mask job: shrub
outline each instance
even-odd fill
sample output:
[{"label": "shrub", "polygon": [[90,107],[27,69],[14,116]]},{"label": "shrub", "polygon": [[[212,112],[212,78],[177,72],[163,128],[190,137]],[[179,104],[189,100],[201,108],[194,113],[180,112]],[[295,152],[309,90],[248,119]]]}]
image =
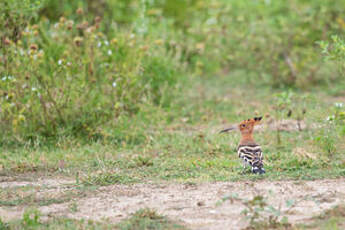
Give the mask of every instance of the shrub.
[{"label": "shrub", "polygon": [[342,17],[344,11],[343,7],[345,0],[333,0],[325,2],[321,0],[312,1],[298,0],[287,1],[283,0],[271,1],[264,0],[252,1],[240,1],[232,0],[228,1],[216,0],[209,1],[201,0],[180,0],[176,2],[160,0],[132,0],[128,1],[120,0],[101,0],[95,5],[94,1],[64,1],[56,7],[56,1],[48,0],[40,14],[56,19],[62,15],[72,15],[76,7],[81,7],[90,15],[101,15],[108,22],[103,24],[103,31],[111,32],[113,27],[123,26],[135,28],[144,26],[145,35],[160,34],[176,42],[183,41],[181,58],[194,70],[199,74],[208,74],[223,70],[245,69],[262,82],[273,87],[292,87],[305,88],[330,82],[329,77],[324,75],[331,75],[338,80],[340,76],[335,76],[331,63],[323,63],[318,51],[317,41],[328,40],[331,34],[338,34],[344,32],[345,23]]},{"label": "shrub", "polygon": [[[41,3],[31,0],[20,1],[13,0],[0,3],[0,26],[5,28],[0,34],[2,44],[0,48],[0,99],[1,109],[0,114],[2,135],[19,140],[34,139],[38,134],[54,138],[60,135],[81,135],[89,137],[94,136],[98,127],[105,124],[115,126],[117,117],[121,114],[135,114],[146,103],[162,106],[169,106],[176,85],[181,84],[185,75],[203,75],[210,78],[216,74],[240,69],[248,73],[247,82],[257,84],[262,83],[272,87],[291,87],[306,88],[340,81],[341,71],[334,74],[333,61],[323,62],[317,42],[323,40],[327,41],[331,34],[341,34],[345,29],[345,23],[342,18],[345,0],[316,1],[294,0],[289,1],[281,0],[272,1],[266,0],[249,1],[225,0],[178,0],[178,4],[163,0],[123,0],[79,1],[62,1],[46,0]],[[330,53],[335,52],[337,46],[333,45],[327,48]],[[30,20],[35,14],[39,15],[39,23],[35,24],[36,20]],[[229,75],[234,78],[239,75]]]},{"label": "shrub", "polygon": [[333,33],[343,32],[345,23],[342,18],[344,11],[343,5],[345,1],[311,1],[295,0],[291,1],[229,1],[223,4],[222,10],[217,10],[206,22],[212,19],[215,23],[212,29],[213,33],[209,37],[207,45],[215,47],[210,54],[214,60],[219,60],[226,69],[245,69],[249,72],[255,72],[258,80],[274,87],[294,87],[305,88],[327,82],[328,76],[324,76],[327,65],[323,63],[318,51],[317,42],[328,38]]},{"label": "shrub", "polygon": [[340,37],[337,35],[333,35],[330,42],[326,41],[320,41],[320,43],[319,43],[326,61],[331,61],[336,63],[338,67],[338,69],[340,73],[344,73],[345,67],[344,61],[345,59],[345,40]]},{"label": "shrub", "polygon": [[17,0],[10,0],[6,1],[0,1],[0,25],[1,29],[0,33],[1,43],[1,47],[8,45],[8,42],[12,40],[16,41],[20,39],[21,33],[31,19],[36,16],[38,10],[41,5],[40,1],[28,0],[19,1]]},{"label": "shrub", "polygon": [[96,18],[91,24],[80,15],[79,19],[74,21],[61,18],[58,23],[52,24],[47,20],[42,20],[39,24],[27,26],[21,39],[7,46],[5,55],[11,62],[1,71],[5,74],[0,78],[1,94],[1,127],[5,135],[13,134],[26,139],[32,139],[38,134],[48,137],[55,137],[59,135],[85,135],[89,136],[98,125],[111,121],[115,122],[115,118],[122,113],[132,113],[137,111],[141,103],[151,103],[169,105],[169,97],[180,76],[178,62],[170,55],[162,42],[158,42],[152,38],[140,36],[129,31],[114,31],[115,37],[111,37],[100,32],[100,19]]}]

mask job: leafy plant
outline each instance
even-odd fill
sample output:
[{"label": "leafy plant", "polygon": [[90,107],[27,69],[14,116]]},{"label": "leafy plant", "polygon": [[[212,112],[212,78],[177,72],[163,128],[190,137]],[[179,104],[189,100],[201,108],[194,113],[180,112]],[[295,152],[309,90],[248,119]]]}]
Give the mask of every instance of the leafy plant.
[{"label": "leafy plant", "polygon": [[84,185],[89,186],[98,185],[103,186],[120,183],[131,183],[136,182],[136,179],[131,177],[127,175],[121,175],[114,172],[103,172],[105,173],[101,173],[94,175],[94,174],[86,176],[87,177],[81,178],[81,183]]},{"label": "leafy plant", "polygon": [[287,111],[290,111],[290,107],[292,102],[292,99],[291,101],[293,95],[291,91],[286,91],[275,95],[275,102],[276,102],[273,108],[275,112],[276,128],[276,136],[277,144],[280,145],[281,143],[280,127],[280,123],[285,113],[286,115]]},{"label": "leafy plant", "polygon": [[141,229],[147,229],[158,230],[169,229],[173,230],[174,229],[181,229],[179,230],[185,229],[185,228],[175,223],[174,223],[165,217],[160,215],[154,210],[147,208],[143,208],[145,209],[140,209],[133,214],[132,217],[127,220],[122,221],[118,226],[118,228],[122,230]]},{"label": "leafy plant", "polygon": [[[232,203],[236,201],[240,203],[246,207],[241,212],[245,218],[249,221],[249,226],[245,229],[261,229],[276,228],[280,227],[287,228],[291,226],[291,225],[288,221],[287,217],[282,214],[284,214],[280,207],[276,208],[273,206],[268,204],[266,198],[260,195],[255,196],[249,200],[243,199],[239,197],[235,194],[229,196],[225,196],[221,201],[217,203],[219,205],[228,200]],[[288,200],[285,205],[287,209],[285,212],[289,211],[295,206],[295,202],[292,200]]]},{"label": "leafy plant", "polygon": [[139,156],[134,159],[134,160],[136,167],[151,166],[153,166],[152,158],[151,157]]},{"label": "leafy plant", "polygon": [[73,202],[69,204],[69,210],[74,213],[78,211],[78,204],[75,202]]},{"label": "leafy plant", "polygon": [[[334,59],[340,63],[342,44],[341,37],[333,37],[333,41],[328,44],[326,39],[332,34],[342,34],[345,24],[341,18],[344,0],[325,2],[321,0],[309,2],[294,0],[261,1],[179,0],[179,4],[161,0],[118,0],[114,1],[102,0],[96,3],[92,1],[59,1],[46,0],[41,2],[30,0],[22,1],[13,0],[2,2],[0,8],[5,30],[1,31],[2,45],[0,56],[0,99],[1,109],[0,116],[3,142],[23,143],[46,139],[53,140],[66,136],[81,137],[88,140],[102,140],[109,137],[109,133],[104,131],[104,127],[116,127],[119,116],[132,116],[149,104],[156,106],[167,108],[173,103],[179,86],[184,85],[186,76],[202,76],[212,78],[215,74],[238,70],[245,71],[246,81],[260,85],[264,84],[273,87],[288,88],[305,88],[317,85],[327,85],[340,80],[333,72],[330,63]],[[324,53],[333,59],[323,63],[314,42],[323,40]],[[239,81],[235,75],[230,75],[234,80]],[[36,14],[35,20],[29,20]]]},{"label": "leafy plant", "polygon": [[29,209],[24,212],[22,222],[23,226],[28,229],[34,229],[36,227],[40,226],[40,215],[41,215],[39,211],[35,209]]},{"label": "leafy plant", "polygon": [[326,124],[320,132],[321,133],[314,138],[317,145],[321,146],[321,147],[327,155],[327,156],[333,158],[337,151],[336,140],[337,140],[336,136],[340,135],[344,135],[339,132],[338,128],[340,127],[344,127],[345,115],[343,103],[338,102],[334,104],[333,110],[333,114],[327,117],[326,120]]},{"label": "leafy plant", "polygon": [[333,35],[332,37],[331,35],[331,42],[325,41],[320,41],[319,44],[322,50],[322,54],[323,54],[326,60],[328,60],[335,61],[338,65],[340,69],[340,71],[344,71],[345,67],[345,65],[343,61],[345,60],[345,41],[337,35]]},{"label": "leafy plant", "polygon": [[[99,31],[100,19],[95,19],[92,24],[81,19],[74,21],[63,18],[56,24],[44,23],[27,27],[23,37],[16,43],[9,44],[5,55],[5,59],[11,59],[11,64],[2,69],[4,74],[0,79],[1,93],[0,103],[2,110],[0,116],[3,121],[2,127],[8,135],[15,135],[26,140],[34,138],[38,133],[44,136],[54,138],[60,135],[69,134],[85,136],[91,139],[99,139],[107,135],[97,128],[101,124],[116,119],[120,114],[127,113],[132,114],[138,111],[140,104],[145,103],[168,106],[171,100],[172,91],[178,80],[178,65],[163,47],[129,32],[119,34],[116,38],[112,38]],[[147,53],[149,47],[160,50],[155,53]],[[158,61],[159,55],[164,57]]]},{"label": "leafy plant", "polygon": [[13,41],[18,41],[21,37],[22,33],[24,29],[28,24],[31,19],[36,16],[38,11],[42,5],[41,1],[35,0],[25,0],[21,1],[17,0],[10,0],[6,1],[0,1],[0,27],[2,28],[0,32],[0,39],[1,43],[0,50],[4,51],[4,47],[5,48]]},{"label": "leafy plant", "polygon": [[8,224],[2,221],[1,217],[0,220],[0,229],[5,230],[10,229]]}]

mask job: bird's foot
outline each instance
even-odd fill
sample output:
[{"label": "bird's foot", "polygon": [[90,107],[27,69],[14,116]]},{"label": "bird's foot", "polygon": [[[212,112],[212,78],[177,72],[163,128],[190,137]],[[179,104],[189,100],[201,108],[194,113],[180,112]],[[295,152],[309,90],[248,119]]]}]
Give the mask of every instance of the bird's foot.
[{"label": "bird's foot", "polygon": [[257,174],[261,174],[259,175],[264,174],[265,174],[265,169],[263,168],[253,167],[252,169],[252,173]]}]

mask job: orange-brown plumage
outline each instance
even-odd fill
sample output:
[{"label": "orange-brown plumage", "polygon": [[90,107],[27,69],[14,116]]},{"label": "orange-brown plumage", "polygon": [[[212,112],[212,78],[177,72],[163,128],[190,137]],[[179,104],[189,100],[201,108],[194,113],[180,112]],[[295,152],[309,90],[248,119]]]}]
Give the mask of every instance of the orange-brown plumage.
[{"label": "orange-brown plumage", "polygon": [[241,135],[240,145],[252,145],[256,144],[253,137],[254,126],[258,124],[262,118],[262,117],[256,117],[254,118],[242,121],[238,126],[239,131],[240,129]]},{"label": "orange-brown plumage", "polygon": [[254,140],[253,136],[254,126],[260,123],[262,117],[257,117],[243,121],[237,126],[233,126],[227,129],[222,130],[221,132],[226,132],[230,130],[237,129],[241,132],[241,139],[237,151],[239,157],[243,160],[244,168],[247,163],[252,167],[252,172],[261,174],[265,173],[263,166],[263,161],[262,163],[263,158],[261,148]]}]

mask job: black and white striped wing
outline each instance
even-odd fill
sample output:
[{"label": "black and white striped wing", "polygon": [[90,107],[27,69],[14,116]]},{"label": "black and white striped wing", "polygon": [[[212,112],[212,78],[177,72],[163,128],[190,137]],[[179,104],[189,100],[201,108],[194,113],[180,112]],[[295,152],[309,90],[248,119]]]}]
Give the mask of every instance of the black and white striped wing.
[{"label": "black and white striped wing", "polygon": [[240,145],[238,148],[238,154],[239,158],[243,159],[244,161],[252,166],[259,167],[261,168],[263,166],[262,159],[263,161],[263,156],[261,148],[259,145]]}]

